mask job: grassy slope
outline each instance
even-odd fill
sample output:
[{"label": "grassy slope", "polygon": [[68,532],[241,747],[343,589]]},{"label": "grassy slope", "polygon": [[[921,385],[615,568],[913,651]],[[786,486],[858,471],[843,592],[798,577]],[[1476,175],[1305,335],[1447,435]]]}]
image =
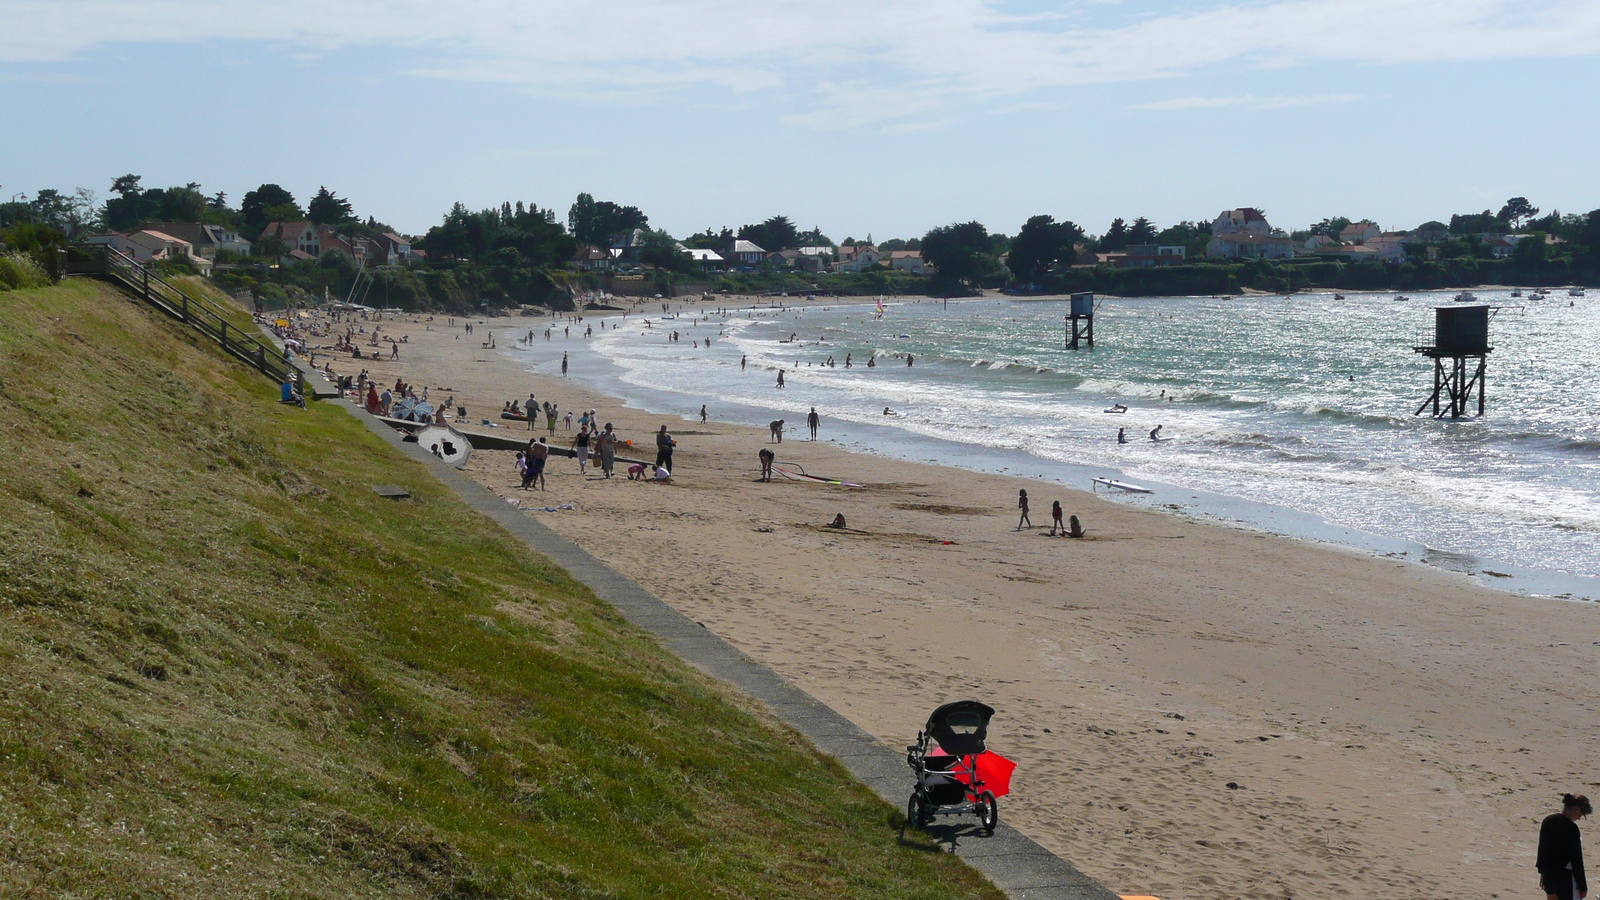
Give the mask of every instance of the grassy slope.
[{"label": "grassy slope", "polygon": [[[891,810],[780,728],[660,650],[557,569],[525,550],[334,406],[280,407],[274,388],[103,285],[79,280],[54,288],[0,294],[0,668],[0,895],[12,897],[998,897],[958,860],[899,844]],[[370,493],[378,483],[404,484],[415,498],[398,504]]]}]

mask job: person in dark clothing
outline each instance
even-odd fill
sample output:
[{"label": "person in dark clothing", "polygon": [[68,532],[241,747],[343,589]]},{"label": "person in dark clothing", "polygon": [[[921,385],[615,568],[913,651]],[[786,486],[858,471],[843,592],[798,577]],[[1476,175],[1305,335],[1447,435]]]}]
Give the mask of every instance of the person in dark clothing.
[{"label": "person in dark clothing", "polygon": [[662,425],[656,437],[657,451],[655,466],[667,468],[670,472],[672,468],[672,461],[675,442],[668,432],[666,425]]},{"label": "person in dark clothing", "polygon": [[1536,862],[1541,886],[1549,900],[1581,900],[1587,896],[1587,885],[1583,864],[1580,831],[1576,822],[1592,812],[1592,806],[1585,795],[1563,794],[1563,811],[1546,817],[1541,824]]}]

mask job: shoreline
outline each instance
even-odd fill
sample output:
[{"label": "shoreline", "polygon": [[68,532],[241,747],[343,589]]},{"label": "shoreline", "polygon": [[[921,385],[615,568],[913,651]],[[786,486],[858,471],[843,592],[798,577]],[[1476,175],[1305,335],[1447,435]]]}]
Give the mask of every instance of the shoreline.
[{"label": "shoreline", "polygon": [[[1521,565],[1508,559],[1441,548],[1410,538],[1393,536],[1332,522],[1322,515],[1297,508],[1145,478],[1132,479],[1120,468],[1048,459],[1021,450],[991,447],[906,431],[887,424],[835,421],[831,441],[843,448],[902,461],[932,462],[968,472],[1031,478],[1078,493],[1093,493],[1091,477],[1133,480],[1156,491],[1150,496],[1107,492],[1116,502],[1166,515],[1175,515],[1292,539],[1356,550],[1381,558],[1413,562],[1469,577],[1481,586],[1517,594],[1583,602],[1600,602],[1600,578]],[[600,393],[643,411],[692,421],[698,400],[670,391],[628,383],[614,366],[601,374],[586,368],[583,380]],[[762,423],[793,414],[776,406],[724,403],[719,411],[723,420],[764,430]],[[801,299],[782,308],[867,305],[869,301],[852,298]],[[1061,295],[1022,298],[990,295],[951,301],[969,303],[993,300],[1061,300]],[[543,342],[536,341],[527,358],[541,362]],[[609,313],[595,312],[600,321],[610,320]]]},{"label": "shoreline", "polygon": [[[678,429],[677,483],[661,486],[579,477],[570,459],[553,463],[548,495],[516,491],[508,452],[475,453],[467,474],[526,507],[575,502],[577,511],[531,514],[890,745],[904,744],[937,702],[971,695],[998,708],[992,746],[1021,764],[1002,817],[1116,891],[1181,898],[1245,896],[1292,889],[1296,896],[1405,896],[1419,879],[1470,885],[1460,896],[1510,894],[1527,881],[1535,817],[1600,761],[1581,741],[1550,738],[1547,722],[1560,706],[1588,707],[1600,637],[1595,607],[1491,590],[1439,569],[1147,510],[1029,479],[898,460],[832,445],[784,440],[778,459],[864,483],[863,490],[756,480],[755,450],[767,445],[765,430],[716,420],[703,425],[640,410],[569,380],[536,374],[452,331],[423,332],[411,323],[400,361],[366,362],[379,380],[453,387],[477,420],[530,389],[573,410],[595,406],[638,444],[664,422]],[[1013,532],[1017,489],[1033,495],[1033,521],[1048,524],[1048,503],[1057,497],[1091,529],[1086,541],[1040,539],[1047,527]],[[551,320],[522,318],[485,323],[499,335]],[[844,532],[822,527],[839,511],[850,521]]]}]

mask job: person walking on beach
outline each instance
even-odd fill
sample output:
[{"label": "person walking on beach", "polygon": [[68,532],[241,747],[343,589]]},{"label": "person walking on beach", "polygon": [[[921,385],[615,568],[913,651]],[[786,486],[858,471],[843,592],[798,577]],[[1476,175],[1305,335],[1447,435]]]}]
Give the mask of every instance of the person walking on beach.
[{"label": "person walking on beach", "polygon": [[814,406],[811,408],[807,418],[807,422],[810,432],[810,440],[815,441],[817,440],[818,431],[820,423],[820,418]]},{"label": "person walking on beach", "polygon": [[675,442],[669,434],[667,425],[662,424],[656,437],[657,453],[654,465],[658,467],[672,468],[672,458]]},{"label": "person walking on beach", "polygon": [[1063,511],[1059,501],[1053,501],[1052,506],[1052,528],[1049,536],[1056,536],[1058,528],[1065,534],[1065,527],[1063,523]]},{"label": "person walking on beach", "polygon": [[536,442],[530,443],[528,453],[529,466],[524,487],[526,487],[528,482],[536,483],[540,490],[547,490],[545,479],[545,467],[548,460],[549,448],[544,437],[540,437]]},{"label": "person walking on beach", "polygon": [[601,461],[601,465],[605,478],[612,478],[613,472],[617,436],[613,429],[612,423],[605,423],[603,432],[598,436]]},{"label": "person walking on beach", "polygon": [[776,388],[782,389],[785,387],[784,370],[780,369],[777,376],[776,383]]},{"label": "person walking on beach", "polygon": [[580,475],[585,475],[591,437],[586,424],[582,425],[573,441],[573,446],[579,467]]},{"label": "person walking on beach", "polygon": [[1032,528],[1031,520],[1029,516],[1029,502],[1026,490],[1022,488],[1019,492],[1018,506],[1020,511],[1019,523],[1016,530],[1021,531],[1025,523],[1028,528]]},{"label": "person walking on beach", "polygon": [[534,430],[536,426],[538,405],[534,393],[530,391],[526,405],[525,412],[529,427],[529,430]]},{"label": "person walking on beach", "polygon": [[567,377],[569,365],[568,353],[564,351],[561,363],[561,372],[563,377]]},{"label": "person walking on beach", "polygon": [[703,424],[707,421],[707,408],[704,403],[700,409],[700,418]]},{"label": "person walking on beach", "polygon": [[1583,863],[1580,831],[1576,823],[1586,815],[1592,814],[1592,807],[1587,797],[1568,793],[1563,795],[1563,811],[1547,816],[1541,823],[1535,868],[1539,873],[1541,886],[1549,900],[1582,900],[1587,894],[1587,884]]}]

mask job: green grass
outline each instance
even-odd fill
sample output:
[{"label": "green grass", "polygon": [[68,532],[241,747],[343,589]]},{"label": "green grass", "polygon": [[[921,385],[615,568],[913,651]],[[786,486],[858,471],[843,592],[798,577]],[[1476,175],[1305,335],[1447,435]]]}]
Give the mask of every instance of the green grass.
[{"label": "green grass", "polygon": [[[303,411],[275,403],[275,387],[100,283],[75,280],[58,287],[0,293],[0,668],[0,896],[99,898],[627,897],[998,898],[997,892],[958,860],[900,835],[894,811],[753,706],[675,660],[543,558],[536,557],[330,403]],[[403,484],[415,497],[397,504],[369,491],[378,483]]]}]

